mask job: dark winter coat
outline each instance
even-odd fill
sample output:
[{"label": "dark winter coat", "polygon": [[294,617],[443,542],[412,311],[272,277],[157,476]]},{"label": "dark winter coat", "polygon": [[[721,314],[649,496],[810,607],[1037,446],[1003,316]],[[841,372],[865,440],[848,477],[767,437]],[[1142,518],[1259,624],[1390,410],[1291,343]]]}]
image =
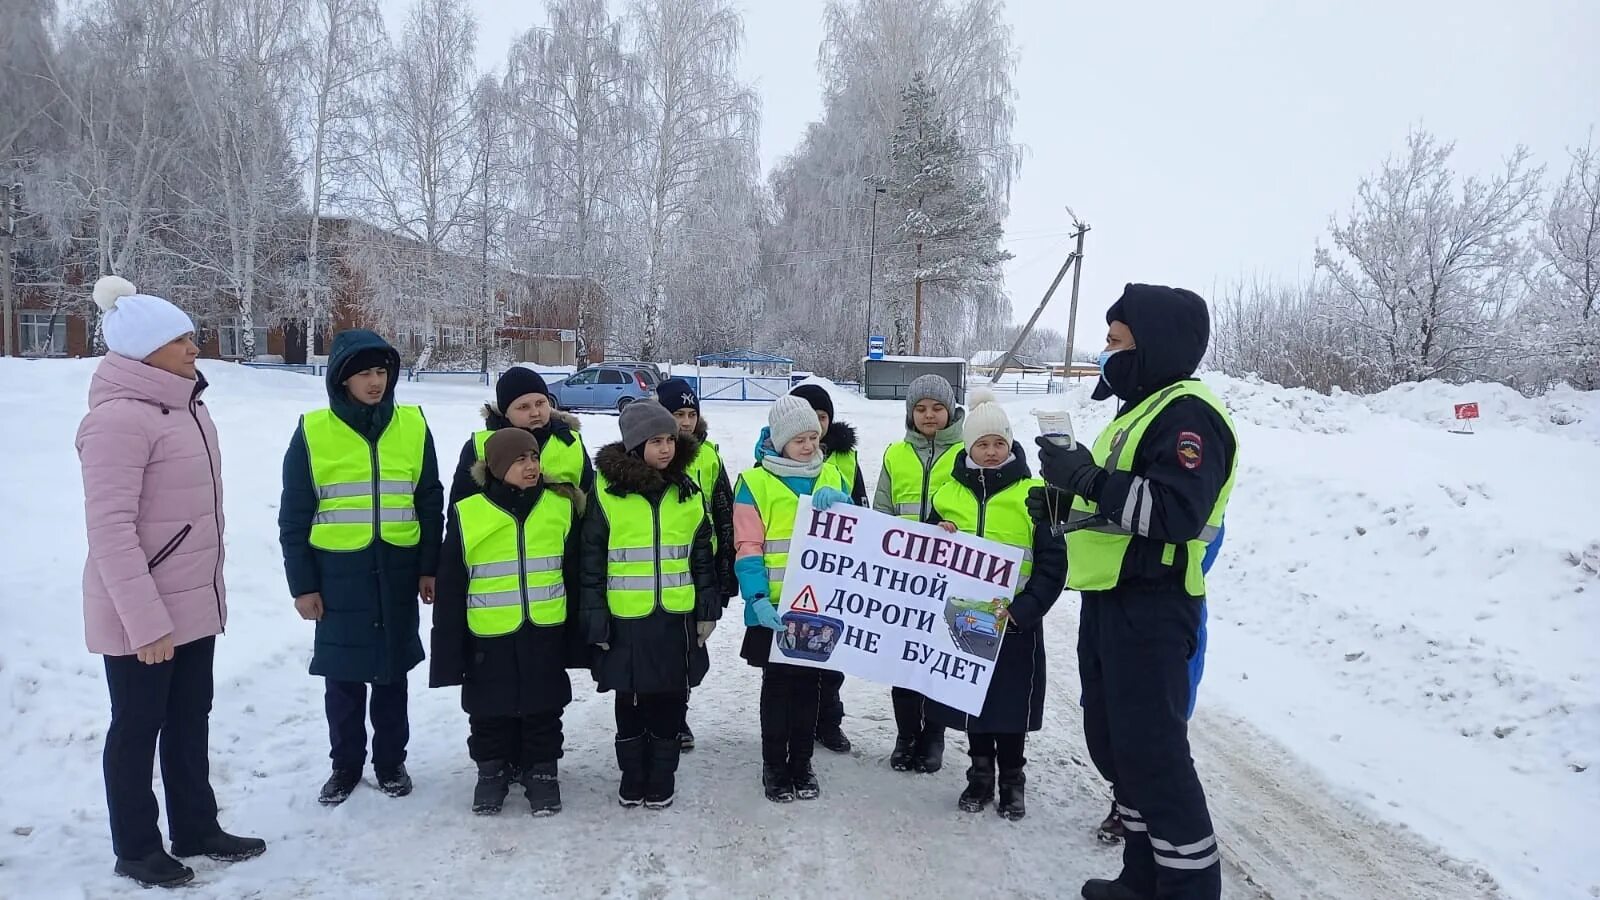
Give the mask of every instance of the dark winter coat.
[{"label": "dark winter coat", "polygon": [[[469,436],[461,451],[452,481],[448,499],[451,506],[460,500],[481,492],[482,488],[472,475],[472,468],[477,459],[474,437]],[[542,428],[528,430],[535,436],[541,449],[552,439],[566,444],[581,443],[581,423],[577,416],[552,408],[549,421]],[[481,412],[487,430],[494,431],[513,426],[492,404],[485,404]],[[581,477],[577,487],[585,497],[592,496],[594,481],[593,466],[585,450]]]},{"label": "dark winter coat", "polygon": [[[719,476],[716,483],[710,487],[710,512],[716,540],[715,547],[715,568],[724,608],[732,597],[738,596],[738,585],[733,568],[734,563],[733,490],[725,463],[719,466]],[[707,440],[708,426],[702,413],[699,417],[694,436],[702,444]],[[699,485],[702,491],[708,490],[706,485]]]},{"label": "dark winter coat", "polygon": [[[611,531],[599,497],[592,498],[583,523],[579,622],[587,645],[609,644],[609,650],[595,650],[593,671],[599,690],[641,693],[676,692],[699,684],[709,670],[709,654],[697,641],[696,622],[719,620],[725,601],[717,580],[711,543],[712,525],[708,516],[694,539],[689,565],[696,590],[696,609],[690,614],[673,614],[659,608],[643,619],[616,619],[610,616],[606,593],[606,565]],[[698,497],[698,489],[686,470],[699,445],[691,436],[677,435],[677,453],[665,473],[651,468],[639,457],[627,452],[619,441],[602,448],[595,459],[598,472],[607,481],[607,490],[620,496],[641,495],[658,507],[667,490],[677,492],[678,498]]]},{"label": "dark winter coat", "polygon": [[[859,443],[857,431],[854,427],[839,421],[831,421],[827,433],[821,438],[826,454],[847,453],[857,452]],[[850,486],[849,495],[853,503],[859,507],[867,507],[869,502],[858,452],[853,483]]]},{"label": "dark winter coat", "polygon": [[[1034,525],[1033,568],[1029,582],[1008,607],[1012,621],[1006,629],[981,715],[975,716],[930,700],[927,717],[936,722],[973,733],[1019,733],[1041,729],[1047,683],[1043,620],[1065,588],[1067,561],[1064,539],[1053,537],[1048,526]],[[958,452],[952,480],[973,493],[979,502],[1032,475],[1020,445],[1013,445],[1013,459],[997,470],[981,470],[969,467],[965,450]],[[929,523],[938,524],[943,520],[935,512]]]},{"label": "dark winter coat", "polygon": [[586,499],[573,485],[543,483],[524,491],[491,476],[480,461],[471,472],[488,500],[524,523],[541,500],[571,502],[574,515],[563,556],[563,577],[568,599],[568,622],[559,626],[537,626],[525,621],[515,633],[496,637],[478,637],[466,626],[469,570],[465,560],[458,511],[452,503],[440,558],[431,636],[430,687],[460,685],[462,710],[473,716],[515,717],[563,709],[571,700],[571,681],[565,669],[578,632],[576,620],[579,577],[579,538]]},{"label": "dark winter coat", "polygon": [[[298,426],[283,459],[283,485],[279,511],[280,540],[289,589],[293,597],[320,591],[325,613],[317,623],[310,672],[336,680],[389,684],[399,681],[425,657],[419,634],[419,577],[436,573],[442,529],[444,497],[430,433],[425,436],[421,475],[413,499],[422,534],[418,547],[394,547],[377,538],[365,549],[347,552],[318,551],[308,543],[318,500],[303,432]],[[348,330],[335,336],[325,380],[331,409],[346,424],[375,444],[393,416],[395,385],[400,370],[398,353],[378,336],[366,330]],[[376,348],[387,352],[390,383],[381,403],[369,407],[351,398],[337,377],[342,367],[356,352]]]}]

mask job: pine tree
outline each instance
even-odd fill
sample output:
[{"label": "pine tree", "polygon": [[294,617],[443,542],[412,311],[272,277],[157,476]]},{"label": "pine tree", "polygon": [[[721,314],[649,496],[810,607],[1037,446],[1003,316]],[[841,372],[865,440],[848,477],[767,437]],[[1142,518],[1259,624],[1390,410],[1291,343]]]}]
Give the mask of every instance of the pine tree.
[{"label": "pine tree", "polygon": [[885,281],[891,288],[896,348],[921,353],[924,294],[933,291],[959,303],[963,293],[996,284],[1002,277],[1001,265],[1012,256],[998,246],[1003,232],[994,204],[980,179],[981,172],[939,104],[938,95],[919,71],[902,92],[902,117],[890,140],[888,174],[868,178],[871,185],[885,189],[888,202],[903,214],[893,230],[894,239],[885,250]]}]

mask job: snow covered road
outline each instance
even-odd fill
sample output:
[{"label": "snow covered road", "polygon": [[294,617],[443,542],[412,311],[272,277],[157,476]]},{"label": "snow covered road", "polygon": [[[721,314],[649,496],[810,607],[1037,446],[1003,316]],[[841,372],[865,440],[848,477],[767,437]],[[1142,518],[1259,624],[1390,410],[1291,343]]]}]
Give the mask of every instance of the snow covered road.
[{"label": "snow covered road", "polygon": [[[1511,404],[1526,419],[1472,439],[1449,437],[1426,419],[1437,398],[1386,398],[1381,414],[1351,398],[1319,398],[1226,380],[1219,387],[1240,420],[1247,460],[1213,597],[1211,661],[1192,735],[1226,854],[1225,897],[1575,897],[1600,891],[1593,814],[1600,796],[1588,758],[1600,733],[1596,687],[1600,610],[1575,602],[1600,590],[1586,547],[1600,560],[1595,437]],[[533,896],[940,896],[1073,897],[1082,878],[1115,874],[1119,854],[1092,838],[1108,797],[1082,750],[1073,655],[1076,600],[1065,596],[1048,622],[1050,689],[1045,730],[1029,739],[1029,818],[1017,823],[955,811],[965,761],[962,738],[952,735],[945,770],[931,777],[892,773],[885,762],[893,734],[886,688],[852,680],[844,691],[854,755],[817,754],[822,799],[779,807],[762,800],[757,778],[756,672],[737,658],[737,614],[712,636],[713,670],[690,710],[700,747],[683,758],[678,804],[661,813],[616,808],[610,701],[581,678],[566,717],[565,811],[542,821],[521,814],[516,793],[499,819],[467,813],[473,775],[455,691],[427,691],[423,669],[412,677],[411,798],[389,800],[368,786],[335,811],[314,802],[327,765],[320,681],[305,674],[311,634],[285,598],[275,528],[279,460],[297,413],[322,401],[321,380],[206,363],[225,460],[231,625],[218,646],[217,701],[212,721],[213,776],[226,824],[271,841],[267,857],[229,868],[203,862],[193,897],[474,896],[511,889]],[[0,606],[0,897],[110,897],[128,889],[112,875],[98,760],[107,707],[101,663],[82,649],[78,586],[83,551],[81,491],[72,441],[93,363],[0,361],[0,417],[12,432],[0,450],[4,590]],[[402,385],[402,401],[423,402],[443,460],[453,460],[487,391],[471,385]],[[838,396],[839,415],[861,426],[869,483],[882,447],[899,436],[899,406]],[[725,403],[707,411],[730,466],[741,468],[765,407]],[[1109,412],[1068,395],[1080,431],[1096,429]],[[615,437],[615,419],[584,417],[590,448]],[[1008,404],[1022,441],[1031,439],[1028,397]],[[1600,403],[1573,394],[1563,399],[1591,427]],[[1506,518],[1527,524],[1503,536],[1485,525]],[[1588,482],[1562,475],[1587,465]],[[1501,597],[1516,607],[1493,619]]]}]

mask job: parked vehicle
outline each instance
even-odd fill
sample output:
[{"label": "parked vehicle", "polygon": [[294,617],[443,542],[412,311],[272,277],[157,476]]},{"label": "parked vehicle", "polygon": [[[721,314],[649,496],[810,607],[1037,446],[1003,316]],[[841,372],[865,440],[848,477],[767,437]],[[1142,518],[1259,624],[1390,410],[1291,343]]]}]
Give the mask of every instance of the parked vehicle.
[{"label": "parked vehicle", "polygon": [[647,376],[646,381],[651,385],[652,389],[667,377],[657,364],[642,362],[622,360],[609,360],[600,365],[612,366],[646,372]]},{"label": "parked vehicle", "polygon": [[604,363],[591,366],[564,379],[549,384],[550,392],[558,407],[565,410],[586,409],[612,409],[619,412],[635,401],[655,398],[655,384],[660,382],[652,379],[649,371],[611,363]]}]

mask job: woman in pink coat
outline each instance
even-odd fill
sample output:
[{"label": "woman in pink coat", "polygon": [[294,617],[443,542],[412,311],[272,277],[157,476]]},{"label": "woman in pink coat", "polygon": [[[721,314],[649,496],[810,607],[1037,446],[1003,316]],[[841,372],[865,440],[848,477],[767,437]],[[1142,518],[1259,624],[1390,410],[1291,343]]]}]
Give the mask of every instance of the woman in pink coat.
[{"label": "woman in pink coat", "polygon": [[173,855],[239,861],[264,852],[264,840],[231,836],[219,827],[215,797],[209,784],[208,720],[212,702],[214,644],[225,623],[220,450],[214,426],[201,396],[207,384],[195,366],[194,326],[187,315],[163,298],[139,294],[127,280],[108,275],[94,286],[108,352],[92,377],[88,408],[76,438],[83,474],[88,551],[83,580],[86,640],[90,651],[103,655],[112,709],[103,760],[116,872],[147,886],[175,886],[193,880],[194,872],[165,851],[151,779],[158,741]]}]

